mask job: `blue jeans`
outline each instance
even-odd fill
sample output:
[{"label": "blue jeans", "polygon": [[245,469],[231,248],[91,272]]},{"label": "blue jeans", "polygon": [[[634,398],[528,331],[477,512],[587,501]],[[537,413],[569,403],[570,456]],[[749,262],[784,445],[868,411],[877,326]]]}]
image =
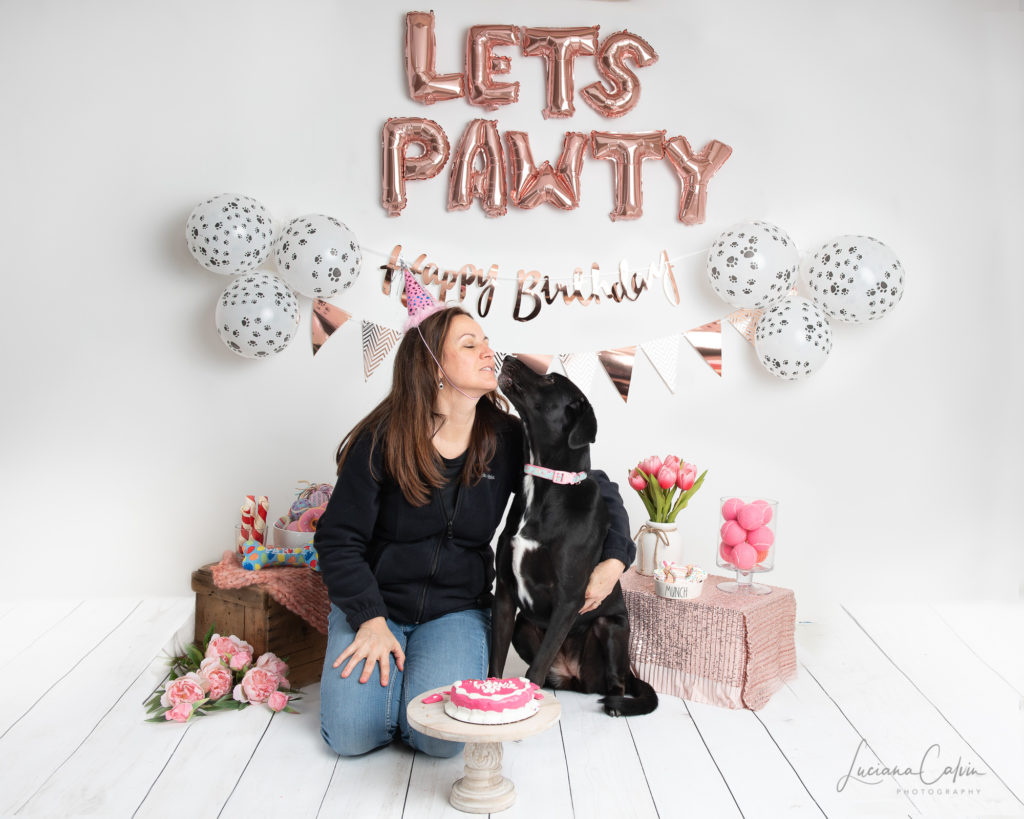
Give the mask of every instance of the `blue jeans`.
[{"label": "blue jeans", "polygon": [[385,621],[405,653],[404,672],[397,669],[392,655],[388,686],[380,686],[379,668],[376,664],[368,683],[358,682],[364,664],[357,665],[347,679],[339,676],[348,661],[335,670],[333,663],[356,636],[343,613],[332,603],[329,618],[328,641],[321,683],[321,734],[335,753],[345,756],[359,755],[390,743],[396,735],[413,748],[431,756],[451,758],[462,751],[464,744],[432,738],[410,728],[406,718],[406,706],[425,691],[463,679],[483,679],[488,669],[490,631],[490,610],[478,609],[455,612],[418,625],[406,625]]}]

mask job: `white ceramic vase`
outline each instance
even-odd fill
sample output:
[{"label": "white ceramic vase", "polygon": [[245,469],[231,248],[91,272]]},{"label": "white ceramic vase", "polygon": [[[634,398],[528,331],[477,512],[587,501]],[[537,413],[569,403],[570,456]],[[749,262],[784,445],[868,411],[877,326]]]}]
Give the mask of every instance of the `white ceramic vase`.
[{"label": "white ceramic vase", "polygon": [[663,561],[683,563],[683,547],[682,538],[676,523],[659,523],[648,520],[640,529],[636,537],[637,553],[635,567],[638,573],[651,577]]}]

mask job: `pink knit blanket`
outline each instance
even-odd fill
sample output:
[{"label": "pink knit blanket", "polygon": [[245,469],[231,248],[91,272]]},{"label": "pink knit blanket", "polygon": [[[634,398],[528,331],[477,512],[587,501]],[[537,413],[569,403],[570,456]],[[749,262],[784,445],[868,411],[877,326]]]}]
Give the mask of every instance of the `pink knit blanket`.
[{"label": "pink knit blanket", "polygon": [[217,587],[235,589],[257,584],[265,586],[269,594],[279,603],[301,618],[322,634],[326,634],[330,604],[326,588],[320,574],[304,567],[269,567],[254,571],[242,569],[240,556],[234,551],[225,551],[220,562],[212,567],[213,582]]}]

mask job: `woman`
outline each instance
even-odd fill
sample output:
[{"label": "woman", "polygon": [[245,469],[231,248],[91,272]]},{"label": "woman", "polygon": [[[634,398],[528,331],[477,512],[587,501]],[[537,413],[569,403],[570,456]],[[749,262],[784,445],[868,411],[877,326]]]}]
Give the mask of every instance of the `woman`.
[{"label": "woman", "polygon": [[[357,755],[389,743],[396,734],[415,749],[433,756],[449,757],[461,751],[462,744],[430,738],[408,727],[405,706],[424,691],[459,680],[487,677],[494,554],[490,545],[511,493],[519,488],[523,471],[523,439],[519,420],[506,413],[507,403],[497,392],[493,353],[479,325],[462,308],[438,305],[406,274],[410,319],[396,355],[391,393],[349,433],[338,449],[338,481],[314,539],[331,602],[327,652],[321,685],[322,736],[338,754]],[[626,514],[616,488],[602,472],[590,473],[599,480],[613,518],[602,561],[591,576],[583,611],[598,607],[634,555]]]}]

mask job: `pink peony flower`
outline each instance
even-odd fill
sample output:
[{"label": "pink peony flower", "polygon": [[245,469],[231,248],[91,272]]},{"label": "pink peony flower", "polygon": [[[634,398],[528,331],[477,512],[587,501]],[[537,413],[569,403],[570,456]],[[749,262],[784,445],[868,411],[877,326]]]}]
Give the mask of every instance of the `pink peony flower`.
[{"label": "pink peony flower", "polygon": [[[289,666],[272,652],[267,652],[260,656],[256,663],[256,667],[269,670],[278,675],[279,679],[286,681],[289,670]],[[288,687],[286,682],[283,682],[284,687]]]},{"label": "pink peony flower", "polygon": [[230,668],[236,671],[240,670],[252,663],[252,653],[250,649],[243,648],[230,657],[229,664]]},{"label": "pink peony flower", "polygon": [[211,700],[218,699],[231,690],[233,683],[233,673],[218,660],[214,658],[206,658],[201,662],[199,673],[204,689]]},{"label": "pink peony flower", "polygon": [[232,657],[239,653],[247,653],[251,662],[253,646],[233,635],[224,637],[218,634],[213,634],[206,650],[205,657],[214,658],[229,664]]},{"label": "pink peony flower", "polygon": [[254,667],[247,671],[241,682],[234,687],[233,698],[244,703],[262,703],[267,701],[271,694],[278,689],[279,681],[278,675],[266,669]]},{"label": "pink peony flower", "polygon": [[271,710],[278,712],[282,711],[287,706],[289,699],[288,695],[281,691],[274,691],[269,696],[267,703]]},{"label": "pink peony flower", "polygon": [[193,711],[193,707],[191,703],[187,702],[179,702],[164,714],[165,720],[171,721],[184,722],[188,721],[192,715]]},{"label": "pink peony flower", "polygon": [[664,464],[658,471],[656,476],[659,486],[663,489],[668,489],[674,487],[677,479],[677,472],[676,468]]},{"label": "pink peony flower", "polygon": [[635,468],[629,471],[628,482],[632,488],[637,491],[643,491],[647,486],[647,481],[643,474],[637,469]]},{"label": "pink peony flower", "polygon": [[162,707],[175,706],[181,703],[191,703],[201,700],[206,696],[200,676],[195,672],[188,673],[170,682],[166,687],[160,701]]},{"label": "pink peony flower", "polygon": [[640,462],[638,469],[642,472],[649,475],[656,475],[658,471],[662,466],[662,462],[660,458],[652,455]]},{"label": "pink peony flower", "polygon": [[684,491],[688,491],[693,485],[697,476],[697,467],[693,464],[684,462],[679,470],[677,480],[677,485]]}]

